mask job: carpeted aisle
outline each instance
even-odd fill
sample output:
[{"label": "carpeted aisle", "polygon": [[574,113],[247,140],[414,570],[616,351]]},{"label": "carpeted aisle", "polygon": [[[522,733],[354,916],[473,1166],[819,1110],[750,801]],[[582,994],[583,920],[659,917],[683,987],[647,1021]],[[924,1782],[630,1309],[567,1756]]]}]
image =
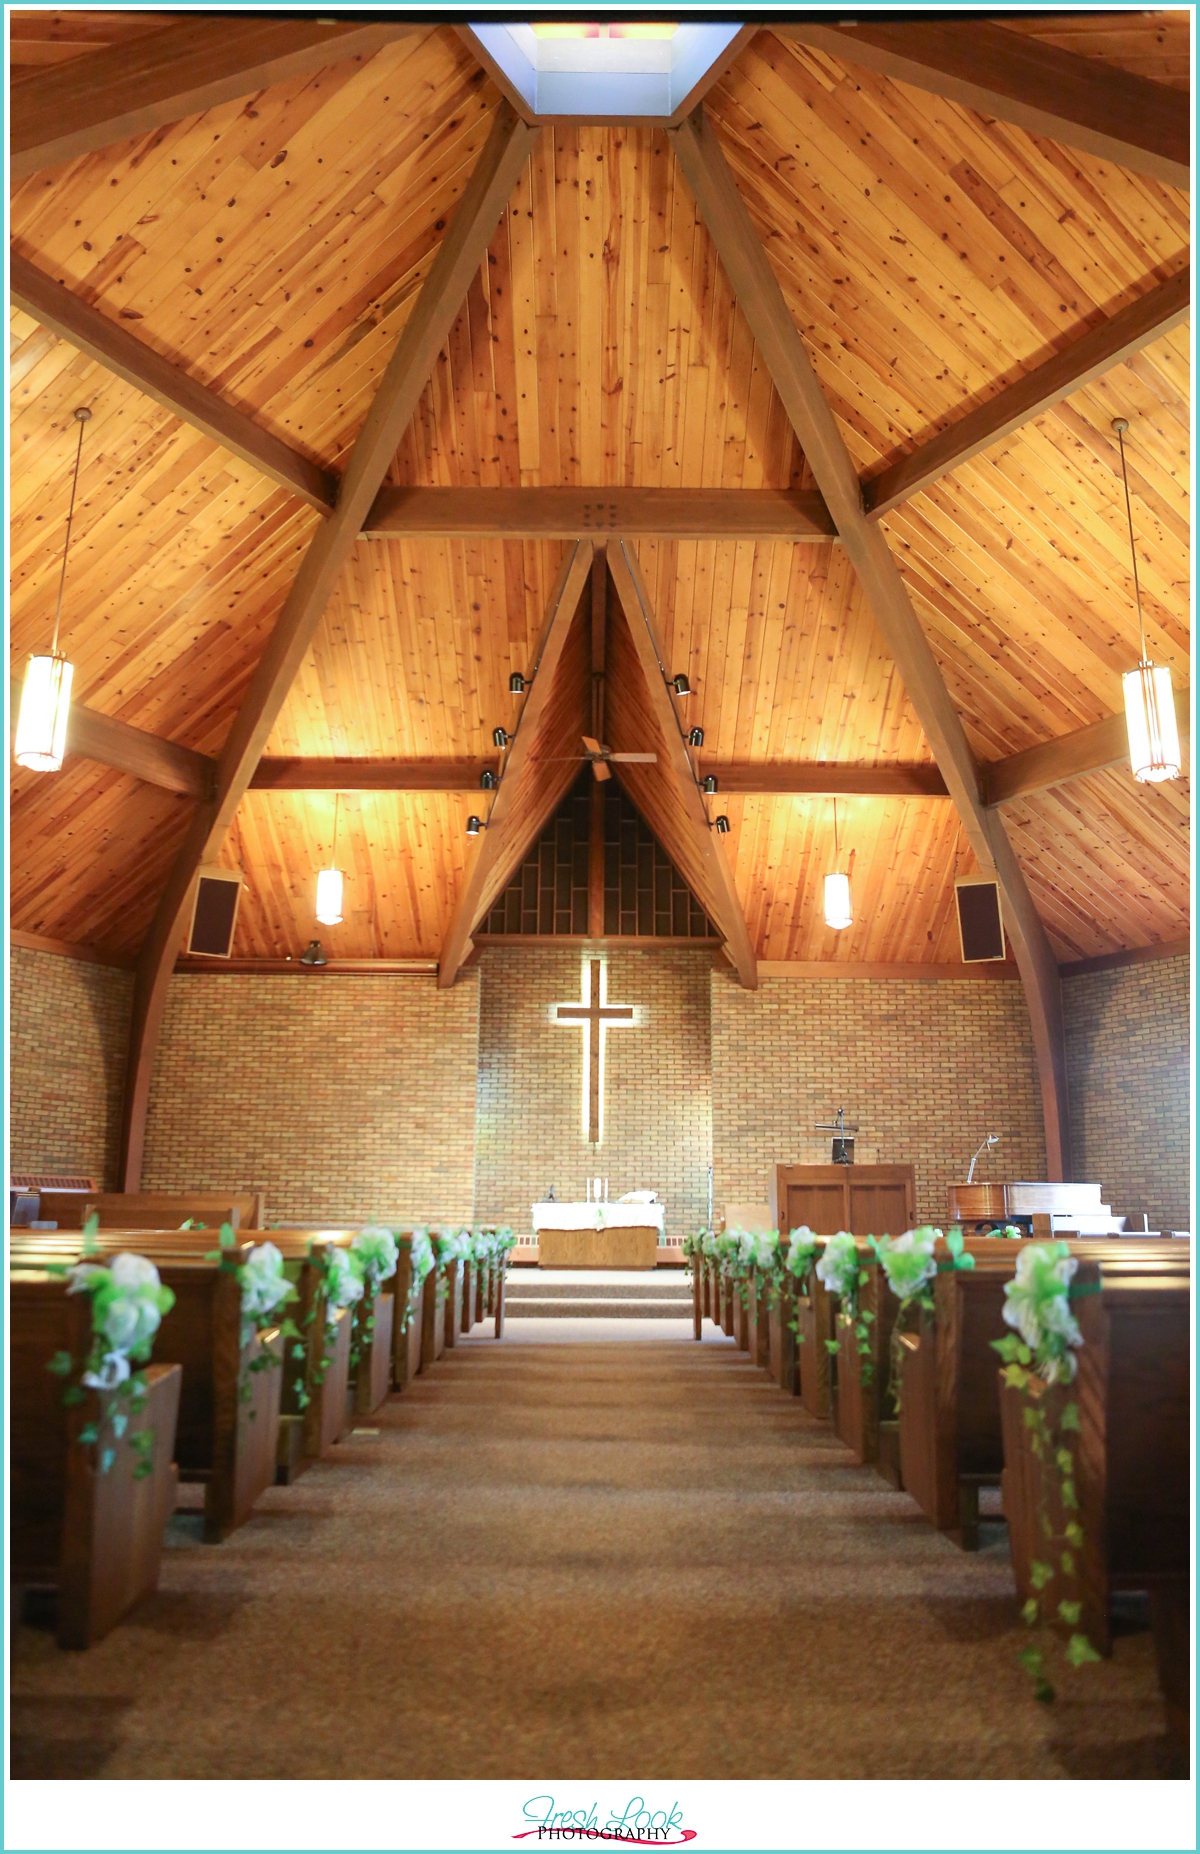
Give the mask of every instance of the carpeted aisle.
[{"label": "carpeted aisle", "polygon": [[1020,1641],[1003,1527],[988,1527],[984,1551],[968,1557],[933,1532],[907,1497],[893,1493],[726,1343],[645,1337],[641,1343],[469,1340],[420,1380],[292,1488],[271,1490],[252,1522],[220,1547],[198,1544],[191,1519],[175,1520],[160,1594],[87,1655],[60,1654],[50,1633],[25,1625],[14,1638],[13,1776],[144,1778],[608,1778],[988,1778],[1149,1777],[1170,1774],[1149,1635],[1124,1634],[1111,1663],[1082,1671],[1054,1708],[1035,1705],[1014,1659]]}]

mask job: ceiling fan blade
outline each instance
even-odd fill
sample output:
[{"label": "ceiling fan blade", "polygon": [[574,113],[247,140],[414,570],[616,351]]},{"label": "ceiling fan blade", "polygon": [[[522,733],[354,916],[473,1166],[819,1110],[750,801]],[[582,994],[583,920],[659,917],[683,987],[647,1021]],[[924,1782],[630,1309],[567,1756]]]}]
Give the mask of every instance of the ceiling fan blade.
[{"label": "ceiling fan blade", "polygon": [[657,755],[652,753],[615,752],[608,755],[613,762],[657,764]]},{"label": "ceiling fan blade", "polygon": [[583,736],[583,744],[588,753],[597,756],[601,755],[604,751],[600,743],[591,737]]},{"label": "ceiling fan blade", "polygon": [[591,763],[594,776],[597,780],[602,781],[610,779],[612,775],[609,766],[603,758],[594,758]]}]

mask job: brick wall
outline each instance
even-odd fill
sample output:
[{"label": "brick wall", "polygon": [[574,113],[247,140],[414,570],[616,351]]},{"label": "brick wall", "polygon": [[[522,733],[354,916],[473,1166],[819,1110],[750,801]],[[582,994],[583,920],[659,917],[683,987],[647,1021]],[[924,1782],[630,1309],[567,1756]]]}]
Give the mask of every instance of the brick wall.
[{"label": "brick wall", "polygon": [[10,957],[9,1042],[10,1163],[11,1169],[78,1173],[93,1177],[101,1188],[115,1188],[133,974],[126,971],[13,946]]},{"label": "brick wall", "polygon": [[1185,956],[1069,978],[1064,983],[1075,1176],[1099,1180],[1115,1214],[1140,1221],[1144,1211],[1152,1228],[1190,1229],[1190,1106],[1189,963]]},{"label": "brick wall", "polygon": [[583,997],[580,949],[493,948],[482,955],[476,1155],[476,1216],[510,1223],[520,1234],[530,1229],[530,1206],[555,1185],[559,1199],[583,1197],[588,1175],[607,1176],[612,1198],[634,1188],[657,1189],[667,1207],[666,1232],[675,1237],[699,1226],[706,1215],[711,1116],[709,1069],[709,952],[611,950],[607,955],[607,1000],[636,1007],[637,1021],[606,1036],[604,1139],[595,1156],[585,1137],[582,1114],[582,1031],[553,1021],[553,1006]]},{"label": "brick wall", "polygon": [[1005,981],[928,981],[845,979],[764,979],[757,992],[747,992],[722,973],[712,979],[714,1203],[765,1203],[775,1164],[829,1162],[829,1136],[812,1132],[813,1122],[828,1121],[840,1105],[861,1128],[855,1153],[857,1161],[914,1164],[918,1219],[945,1225],[948,1184],[965,1178],[971,1153],[988,1131],[1001,1133],[991,1177],[1044,1178],[1046,1165],[1038,1086],[1029,1020],[1020,983]]},{"label": "brick wall", "polygon": [[268,1220],[335,1227],[375,1217],[399,1222],[471,1219],[478,990],[473,974],[440,992],[432,975],[228,976],[176,975],[172,980],[150,1101],[144,1180],[145,1189],[251,1188],[265,1190]]}]

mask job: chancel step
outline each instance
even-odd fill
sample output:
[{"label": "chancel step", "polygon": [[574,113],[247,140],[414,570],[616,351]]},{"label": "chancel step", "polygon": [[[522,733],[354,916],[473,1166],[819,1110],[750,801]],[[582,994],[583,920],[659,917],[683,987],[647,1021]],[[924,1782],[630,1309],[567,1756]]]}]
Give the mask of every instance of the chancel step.
[{"label": "chancel step", "polygon": [[565,1270],[552,1273],[539,1270],[527,1279],[510,1274],[505,1288],[508,1318],[690,1319],[692,1304],[690,1282],[681,1270],[671,1272],[607,1270]]}]

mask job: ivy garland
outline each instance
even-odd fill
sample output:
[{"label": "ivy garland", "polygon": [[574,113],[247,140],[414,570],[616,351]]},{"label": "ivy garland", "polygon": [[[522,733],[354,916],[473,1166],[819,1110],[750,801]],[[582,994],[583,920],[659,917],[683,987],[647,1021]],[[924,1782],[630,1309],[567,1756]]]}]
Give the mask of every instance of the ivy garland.
[{"label": "ivy garland", "polygon": [[[860,1381],[864,1387],[872,1383],[874,1371],[870,1358],[871,1344],[869,1328],[875,1317],[873,1313],[860,1307],[860,1289],[869,1279],[868,1270],[861,1265],[856,1239],[850,1232],[840,1231],[827,1240],[820,1260],[816,1265],[816,1273],[829,1292],[841,1301],[838,1318],[845,1325],[852,1327],[860,1360]],[[824,1342],[830,1354],[837,1355],[840,1341],[830,1338]]]},{"label": "ivy garland", "polygon": [[244,1264],[236,1263],[232,1253],[237,1247],[237,1236],[230,1223],[220,1225],[218,1250],[206,1253],[205,1260],[216,1260],[221,1271],[235,1275],[241,1290],[241,1333],[242,1364],[239,1369],[238,1398],[240,1404],[249,1403],[252,1396],[251,1375],[282,1366],[282,1357],[264,1349],[247,1363],[245,1355],[255,1337],[278,1323],[285,1349],[289,1342],[298,1342],[301,1336],[290,1316],[277,1323],[278,1310],[298,1298],[297,1289],[285,1278],[283,1258],[275,1244],[268,1242],[253,1246]]},{"label": "ivy garland", "polygon": [[[309,1330],[316,1321],[319,1301],[323,1303],[324,1313],[321,1354],[306,1381],[303,1371],[293,1382],[300,1411],[306,1410],[312,1400],[308,1385],[315,1389],[322,1385],[332,1363],[336,1344],[337,1317],[343,1307],[351,1306],[363,1297],[363,1280],[354,1267],[347,1250],[329,1244],[322,1261],[316,1261],[314,1246],[309,1244],[309,1260],[314,1263],[321,1283],[321,1292],[314,1300],[304,1320],[304,1329]],[[293,1346],[292,1357],[303,1361],[306,1349],[302,1342]]]},{"label": "ivy garland", "polygon": [[365,1353],[370,1349],[374,1338],[376,1301],[382,1284],[395,1275],[398,1266],[399,1248],[393,1232],[384,1226],[366,1226],[355,1234],[351,1241],[349,1253],[350,1264],[362,1282],[363,1293],[355,1309],[350,1360],[351,1370],[356,1369]]},{"label": "ivy garland", "polygon": [[[1065,1242],[1027,1246],[1018,1257],[1016,1275],[1006,1286],[1004,1322],[1017,1330],[992,1343],[1004,1363],[1003,1380],[1022,1394],[1022,1415],[1031,1451],[1040,1466],[1038,1523],[1043,1555],[1031,1560],[1030,1577],[1033,1593],[1022,1606],[1022,1622],[1042,1634],[1017,1656],[1033,1683],[1035,1699],[1049,1704],[1056,1696],[1046,1670],[1046,1651],[1054,1622],[1063,1623],[1070,1631],[1064,1653],[1072,1670],[1101,1658],[1079,1624],[1083,1607],[1078,1600],[1061,1599],[1052,1612],[1050,1590],[1057,1573],[1073,1577],[1084,1542],[1075,1477],[1075,1456],[1067,1438],[1080,1433],[1079,1406],[1072,1400],[1062,1405],[1053,1424],[1046,1413],[1046,1400],[1040,1388],[1073,1383],[1083,1336],[1070,1310],[1071,1282],[1078,1265]],[[1066,1516],[1060,1531],[1054,1522],[1049,1491],[1053,1479],[1060,1512]]]},{"label": "ivy garland", "polygon": [[[153,1472],[155,1431],[147,1426],[130,1431],[130,1420],[143,1410],[148,1394],[145,1372],[131,1367],[149,1363],[153,1340],[163,1317],[176,1302],[173,1291],[161,1283],[157,1269],[147,1258],[123,1251],[104,1264],[85,1259],[98,1251],[93,1243],[99,1217],[91,1218],[84,1230],[83,1259],[75,1265],[47,1264],[46,1272],[67,1277],[67,1294],[86,1292],[91,1298],[92,1339],[77,1380],[66,1385],[61,1401],[67,1408],[83,1404],[88,1388],[97,1392],[100,1420],[83,1425],[78,1436],[79,1445],[95,1447],[97,1472],[107,1474],[116,1460],[116,1444],[126,1436],[136,1456],[133,1478],[141,1481]],[[48,1361],[47,1369],[57,1377],[70,1378],[76,1366],[71,1354],[63,1349]]]},{"label": "ivy garland", "polygon": [[[890,1345],[890,1391],[894,1414],[898,1417],[901,1407],[901,1337],[916,1326],[921,1310],[931,1315],[935,1312],[932,1285],[937,1273],[945,1269],[969,1270],[975,1267],[975,1257],[966,1251],[962,1229],[955,1225],[944,1238],[941,1230],[930,1226],[921,1226],[896,1238],[888,1236],[869,1239],[892,1292],[901,1303],[892,1331]],[[939,1261],[935,1253],[938,1241],[945,1241],[948,1257]]]}]

